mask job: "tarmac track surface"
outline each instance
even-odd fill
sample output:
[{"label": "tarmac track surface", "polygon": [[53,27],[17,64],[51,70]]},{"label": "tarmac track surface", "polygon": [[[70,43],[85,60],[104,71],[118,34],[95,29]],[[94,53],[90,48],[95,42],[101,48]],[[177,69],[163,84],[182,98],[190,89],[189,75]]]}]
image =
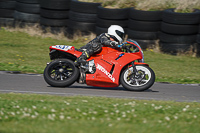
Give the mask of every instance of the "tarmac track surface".
[{"label": "tarmac track surface", "polygon": [[105,88],[88,86],[84,84],[82,84],[74,83],[72,86],[64,88],[52,87],[47,84],[44,80],[42,75],[40,74],[11,74],[4,71],[0,71],[0,93],[24,93],[45,94],[53,95],[68,96],[76,95],[89,96],[100,96],[105,97],[126,98],[140,99],[147,100],[167,100],[183,102],[200,102],[200,85],[197,84],[193,85],[168,84],[160,83],[156,83],[149,89],[145,91],[141,92],[128,91],[122,87],[121,86],[114,88]]}]

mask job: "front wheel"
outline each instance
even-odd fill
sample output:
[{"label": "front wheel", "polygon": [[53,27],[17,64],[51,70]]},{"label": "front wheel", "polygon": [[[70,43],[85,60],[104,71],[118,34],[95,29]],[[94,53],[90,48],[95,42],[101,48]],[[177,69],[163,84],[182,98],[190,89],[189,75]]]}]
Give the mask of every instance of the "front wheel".
[{"label": "front wheel", "polygon": [[73,61],[66,59],[58,59],[49,63],[46,67],[43,75],[46,82],[50,85],[56,87],[65,87],[69,86],[75,82],[78,78],[79,76],[79,72],[78,68],[74,65]]},{"label": "front wheel", "polygon": [[138,65],[134,67],[136,67],[136,71],[135,73],[133,67],[126,68],[122,73],[120,77],[120,81],[123,87],[127,89],[127,90],[136,91],[143,91],[149,88],[154,84],[155,80],[155,74],[154,72],[150,67],[142,65]]}]

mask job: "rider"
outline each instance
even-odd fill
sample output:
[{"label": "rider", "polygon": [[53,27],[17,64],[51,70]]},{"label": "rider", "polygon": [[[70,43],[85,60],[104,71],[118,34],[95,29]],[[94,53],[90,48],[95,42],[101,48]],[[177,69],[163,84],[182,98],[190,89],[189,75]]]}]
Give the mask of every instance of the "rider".
[{"label": "rider", "polygon": [[97,52],[101,51],[102,45],[107,46],[116,47],[123,42],[124,36],[124,30],[121,26],[117,25],[111,25],[108,29],[108,33],[103,33],[88,43],[84,46],[79,49],[79,50],[83,51],[81,56],[76,59],[74,63],[75,63],[76,66],[79,66],[81,62],[86,62],[86,58],[87,59],[92,55]]}]

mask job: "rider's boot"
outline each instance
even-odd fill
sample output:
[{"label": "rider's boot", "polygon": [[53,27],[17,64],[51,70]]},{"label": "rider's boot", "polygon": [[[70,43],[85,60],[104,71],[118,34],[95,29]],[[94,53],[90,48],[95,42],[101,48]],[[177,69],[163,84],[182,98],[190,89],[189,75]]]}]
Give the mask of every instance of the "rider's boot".
[{"label": "rider's boot", "polygon": [[81,62],[83,64],[87,64],[87,63],[86,59],[90,57],[89,56],[87,52],[85,51],[83,51],[82,55],[76,59],[74,63],[76,67],[77,66],[80,66]]}]

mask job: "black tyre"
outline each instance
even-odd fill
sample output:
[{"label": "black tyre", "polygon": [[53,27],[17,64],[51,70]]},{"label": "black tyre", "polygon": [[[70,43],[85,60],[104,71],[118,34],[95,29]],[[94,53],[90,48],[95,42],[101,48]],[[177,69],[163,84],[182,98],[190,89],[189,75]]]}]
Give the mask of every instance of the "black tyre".
[{"label": "black tyre", "polygon": [[0,26],[14,26],[14,18],[0,18]]},{"label": "black tyre", "polygon": [[54,34],[65,33],[63,34],[67,33],[67,27],[61,27],[53,26],[55,27],[40,25],[42,26],[40,26],[44,33],[52,32],[50,33]]},{"label": "black tyre", "polygon": [[71,11],[69,13],[69,18],[74,21],[82,22],[95,23],[96,23],[97,15],[95,14],[82,13]]},{"label": "black tyre", "polygon": [[96,36],[97,35],[99,35],[103,33],[107,33],[108,32],[108,28],[104,28],[96,26],[95,29]]},{"label": "black tyre", "polygon": [[21,21],[16,21],[16,19],[14,23],[15,25],[16,26],[22,28],[28,27],[32,27],[37,25],[37,23],[27,22],[23,21],[25,22]]},{"label": "black tyre", "polygon": [[173,43],[159,42],[159,46],[161,51],[165,53],[174,54],[180,53],[184,53],[191,50],[191,46],[194,44],[190,43]]},{"label": "black tyre", "polygon": [[123,19],[127,19],[129,18],[129,14],[130,8],[118,9],[113,9],[105,8],[101,6],[98,6],[97,15],[99,18],[106,19],[118,20]]},{"label": "black tyre", "polygon": [[185,35],[189,35],[198,33],[198,25],[183,25],[173,24],[162,22],[161,27],[161,31],[162,31],[166,33],[173,34]]},{"label": "black tyre", "polygon": [[134,76],[133,67],[126,68],[122,73],[120,77],[120,82],[125,89],[132,91],[143,91],[148,89],[154,84],[155,80],[155,74],[153,70],[149,67],[144,65],[137,65],[136,67],[137,71],[135,75]]},{"label": "black tyre", "polygon": [[34,23],[39,22],[40,18],[40,15],[38,14],[22,13],[24,12],[15,11],[14,16],[15,19],[21,21],[29,22]]},{"label": "black tyre", "polygon": [[0,8],[9,9],[15,9],[15,5],[16,1],[0,1]]},{"label": "black tyre", "polygon": [[40,4],[42,8],[51,9],[64,10],[68,10],[70,7],[70,0],[41,0],[40,3]]},{"label": "black tyre", "polygon": [[26,3],[33,4],[37,4],[40,3],[38,2],[42,0],[16,0],[17,2]]},{"label": "black tyre", "polygon": [[111,26],[112,25],[119,25],[124,28],[128,27],[128,20],[111,20],[98,18],[97,19],[96,25],[99,27],[107,28]]},{"label": "black tyre", "polygon": [[16,5],[16,10],[22,12],[27,13],[31,13],[35,14],[40,13],[40,5],[38,4],[30,4],[17,2]]},{"label": "black tyre", "polygon": [[159,37],[160,41],[164,42],[173,43],[195,43],[196,41],[196,34],[192,35],[178,35],[168,34],[163,32],[159,32],[158,37],[159,35],[158,39]]},{"label": "black tyre", "polygon": [[144,40],[134,39],[133,37],[133,40],[137,42],[138,44],[139,42],[139,44],[143,50],[145,50],[149,48],[155,48],[155,46],[157,42],[157,40],[146,40],[142,39]]},{"label": "black tyre", "polygon": [[200,57],[200,43],[196,44],[196,56],[199,57]]},{"label": "black tyre", "polygon": [[69,18],[69,11],[67,10],[53,10],[41,8],[40,11],[40,15],[45,18],[56,19],[64,19]]},{"label": "black tyre", "polygon": [[140,31],[148,31],[153,32],[158,31],[160,30],[161,22],[162,21],[141,21],[130,19],[129,20],[128,27],[133,30]]},{"label": "black tyre", "polygon": [[0,9],[0,17],[3,18],[13,18],[14,12],[16,10],[8,9]]},{"label": "black tyre", "polygon": [[163,15],[162,20],[165,22],[173,24],[199,24],[200,20],[200,10],[195,10],[194,12],[190,13],[180,13],[174,12],[174,9],[168,9],[163,11]]},{"label": "black tyre", "polygon": [[95,31],[95,29],[96,23],[81,22],[80,22],[69,20],[69,24],[71,29],[79,31],[91,32],[89,31],[93,32]]},{"label": "black tyre", "polygon": [[79,76],[79,72],[78,68],[74,65],[73,61],[66,59],[58,59],[51,62],[51,63],[47,65],[44,71],[44,78],[47,83],[52,86],[57,87],[66,87],[71,85],[77,80]]},{"label": "black tyre", "polygon": [[164,11],[149,11],[137,10],[133,8],[131,8],[130,11],[130,18],[133,19],[143,21],[158,21],[162,20],[162,12]]},{"label": "black tyre", "polygon": [[60,27],[64,26],[68,26],[69,20],[70,19],[50,19],[42,17],[40,17],[40,23],[41,25],[50,26],[60,26]]},{"label": "black tyre", "polygon": [[139,39],[143,40],[141,39],[146,40],[156,40],[158,37],[158,32],[151,32],[143,31],[139,31],[128,29],[128,37],[130,38]]},{"label": "black tyre", "polygon": [[200,44],[200,34],[197,34],[197,38],[196,42]]},{"label": "black tyre", "polygon": [[83,13],[96,14],[97,12],[97,7],[101,5],[101,3],[97,3],[87,2],[82,2],[77,0],[73,0],[71,1],[70,10],[73,11]]}]

